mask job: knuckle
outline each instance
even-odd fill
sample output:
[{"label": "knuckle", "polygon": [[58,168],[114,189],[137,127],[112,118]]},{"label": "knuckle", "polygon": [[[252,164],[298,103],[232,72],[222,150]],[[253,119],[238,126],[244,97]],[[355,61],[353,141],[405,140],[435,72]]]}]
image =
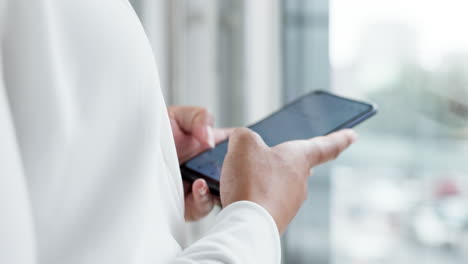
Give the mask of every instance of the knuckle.
[{"label": "knuckle", "polygon": [[205,118],[209,116],[210,115],[208,110],[206,108],[200,107],[197,109],[197,113],[196,115],[200,118]]},{"label": "knuckle", "polygon": [[[297,153],[294,154],[296,155],[292,155],[298,157],[301,164],[302,164],[309,168],[311,163],[312,163],[314,158],[314,154],[309,150],[307,148],[303,148],[299,147],[296,149],[298,149]],[[287,157],[291,158],[291,156],[289,154]]]},{"label": "knuckle", "polygon": [[203,107],[199,107],[198,110],[200,114],[205,115],[209,114],[209,110],[208,112],[207,108]]},{"label": "knuckle", "polygon": [[248,132],[247,133],[246,128],[235,128],[231,136],[231,139],[236,140],[241,140],[245,137]]},{"label": "knuckle", "polygon": [[352,138],[351,136],[347,136],[345,139],[345,144],[343,148],[343,149],[346,148],[352,144]]},{"label": "knuckle", "polygon": [[258,134],[251,130],[247,128],[237,128],[234,132],[234,134],[233,134],[238,140],[243,141],[250,142],[259,140],[258,139]]},{"label": "knuckle", "polygon": [[332,156],[333,160],[336,160],[338,157],[341,151],[340,150],[339,146],[338,145],[334,145],[336,146],[333,146],[333,148],[332,152],[333,150],[332,154],[333,152]]},{"label": "knuckle", "polygon": [[325,152],[324,147],[321,143],[317,142],[313,142],[314,146],[315,144],[315,149],[318,151],[314,154],[316,155],[316,160],[317,160],[319,164],[323,163],[325,158]]},{"label": "knuckle", "polygon": [[243,127],[238,127],[240,128],[235,128],[233,133],[237,135],[240,135],[249,133],[250,129]]},{"label": "knuckle", "polygon": [[307,148],[304,148],[302,152],[303,157],[304,157],[308,164],[312,166],[317,160],[318,155],[317,150],[317,143],[313,140],[309,142],[310,144],[311,145]]}]

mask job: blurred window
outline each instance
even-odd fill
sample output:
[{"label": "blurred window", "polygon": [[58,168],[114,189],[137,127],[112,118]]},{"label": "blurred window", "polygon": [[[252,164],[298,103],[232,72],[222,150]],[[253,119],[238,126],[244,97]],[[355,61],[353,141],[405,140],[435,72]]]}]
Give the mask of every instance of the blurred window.
[{"label": "blurred window", "polygon": [[455,0],[440,1],[414,0],[410,1],[332,0],[331,5],[331,53],[333,90],[341,93],[373,99],[379,106],[381,111],[376,118],[360,127],[361,141],[331,169],[333,197],[332,226],[333,263],[339,264],[352,263],[435,264],[468,263],[468,257],[468,121],[468,35],[464,33],[464,28],[468,23],[468,2]]},{"label": "blurred window", "polygon": [[[330,86],[329,47],[329,5],[328,0],[282,0],[282,34],[283,102],[288,102],[312,90],[328,90]],[[323,264],[330,262],[330,224],[331,192],[330,169],[327,165],[314,170],[314,176],[309,178],[309,193],[307,199],[283,238],[283,263],[294,264],[312,263]]]}]

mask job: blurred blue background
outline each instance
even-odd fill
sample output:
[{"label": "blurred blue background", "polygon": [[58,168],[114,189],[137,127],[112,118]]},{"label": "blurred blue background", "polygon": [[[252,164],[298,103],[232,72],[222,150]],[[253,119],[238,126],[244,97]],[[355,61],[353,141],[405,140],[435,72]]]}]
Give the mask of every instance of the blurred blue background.
[{"label": "blurred blue background", "polygon": [[[468,2],[461,0],[380,0],[330,0],[131,0],[149,36],[159,67],[163,90],[168,104],[204,105],[214,113],[218,126],[233,126],[248,125],[310,90],[323,89],[376,102],[380,108],[379,116],[357,128],[361,141],[334,163],[318,169],[310,181],[310,196],[283,239],[283,263],[392,264],[443,264],[467,263],[468,259],[468,121],[468,35],[463,32],[468,20]],[[204,223],[194,224],[194,240],[203,229]]]}]

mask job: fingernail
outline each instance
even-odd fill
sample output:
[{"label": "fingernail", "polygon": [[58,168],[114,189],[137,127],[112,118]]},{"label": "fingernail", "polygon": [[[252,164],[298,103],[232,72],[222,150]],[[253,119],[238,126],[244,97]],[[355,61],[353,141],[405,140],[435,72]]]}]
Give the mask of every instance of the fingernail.
[{"label": "fingernail", "polygon": [[214,148],[215,146],[215,140],[213,130],[214,129],[210,126],[209,125],[206,129],[206,131],[208,139],[208,143],[211,148]]},{"label": "fingernail", "polygon": [[207,193],[207,189],[205,186],[199,189],[199,193],[201,196],[205,196]]}]

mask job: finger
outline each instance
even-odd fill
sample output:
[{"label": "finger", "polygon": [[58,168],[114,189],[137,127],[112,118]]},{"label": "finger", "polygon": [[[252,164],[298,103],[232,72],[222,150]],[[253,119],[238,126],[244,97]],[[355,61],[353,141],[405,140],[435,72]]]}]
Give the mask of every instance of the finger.
[{"label": "finger", "polygon": [[234,132],[235,128],[215,128],[214,131],[214,135],[216,144],[217,144],[225,140]]},{"label": "finger", "polygon": [[215,139],[213,130],[214,120],[211,114],[205,108],[192,106],[173,106],[169,109],[173,119],[175,119],[179,126],[185,133],[193,135],[199,142],[206,145],[210,147],[215,147]]},{"label": "finger", "polygon": [[330,160],[337,158],[340,153],[341,153],[353,143],[357,140],[358,136],[357,133],[349,129],[345,129],[325,136],[313,138],[304,142],[308,144],[303,144],[306,157],[310,163],[310,168],[324,163]]},{"label": "finger", "polygon": [[267,146],[266,145],[260,135],[252,130],[247,128],[235,128],[230,138],[228,148],[231,149],[235,149],[241,147],[263,146]]},{"label": "finger", "polygon": [[208,186],[205,180],[199,179],[194,182],[192,186],[192,190],[193,202],[190,207],[191,213],[191,220],[197,220],[205,216],[210,213],[213,208],[215,203],[214,199],[210,193]]},{"label": "finger", "polygon": [[312,168],[328,161],[334,159],[348,147],[358,139],[357,133],[350,129],[346,129],[324,136],[314,138],[307,140],[300,140],[290,141],[276,146],[273,148],[281,153],[290,153],[289,157],[295,159],[304,159],[305,162],[308,162],[309,168]]}]

